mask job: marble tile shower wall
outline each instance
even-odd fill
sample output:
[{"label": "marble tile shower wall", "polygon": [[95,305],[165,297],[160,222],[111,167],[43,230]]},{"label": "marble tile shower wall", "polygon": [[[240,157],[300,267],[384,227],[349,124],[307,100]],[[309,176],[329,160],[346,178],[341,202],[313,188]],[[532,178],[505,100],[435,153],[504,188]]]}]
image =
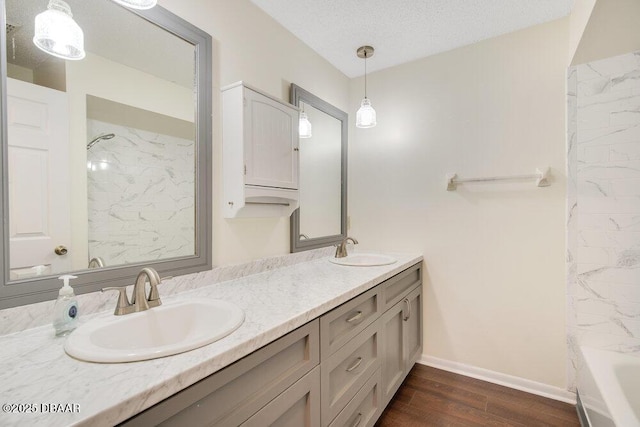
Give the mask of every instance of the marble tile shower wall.
[{"label": "marble tile shower wall", "polygon": [[115,137],[108,140],[101,140],[88,151],[88,191],[89,251],[90,257],[101,257],[107,266],[128,263],[194,254],[194,142],[186,139],[130,128],[90,119],[87,124],[90,140],[99,135],[114,133]]},{"label": "marble tile shower wall", "polygon": [[577,346],[585,345],[629,353],[640,356],[640,51],[573,67],[568,72],[568,218],[567,231],[568,309],[569,383],[575,389],[575,371]]}]

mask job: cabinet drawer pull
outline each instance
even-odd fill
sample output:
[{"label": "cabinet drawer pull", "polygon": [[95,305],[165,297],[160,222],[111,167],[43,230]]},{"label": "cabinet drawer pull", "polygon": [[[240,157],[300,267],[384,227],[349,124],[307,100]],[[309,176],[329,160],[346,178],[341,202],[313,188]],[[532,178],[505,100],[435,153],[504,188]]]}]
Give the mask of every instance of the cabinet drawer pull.
[{"label": "cabinet drawer pull", "polygon": [[362,419],[362,413],[358,413],[357,417],[351,427],[355,427],[359,426]]},{"label": "cabinet drawer pull", "polygon": [[351,323],[361,319],[363,312],[361,311],[357,311],[357,313],[351,317],[347,319],[346,318],[346,322]]},{"label": "cabinet drawer pull", "polygon": [[409,313],[405,316],[403,318],[404,321],[408,321],[408,320],[411,316],[411,307],[410,302],[407,297],[406,299],[405,297],[404,302],[407,306],[407,313]]},{"label": "cabinet drawer pull", "polygon": [[358,357],[354,363],[349,367],[345,370],[348,372],[351,372],[358,368],[362,362],[363,358],[362,357]]}]

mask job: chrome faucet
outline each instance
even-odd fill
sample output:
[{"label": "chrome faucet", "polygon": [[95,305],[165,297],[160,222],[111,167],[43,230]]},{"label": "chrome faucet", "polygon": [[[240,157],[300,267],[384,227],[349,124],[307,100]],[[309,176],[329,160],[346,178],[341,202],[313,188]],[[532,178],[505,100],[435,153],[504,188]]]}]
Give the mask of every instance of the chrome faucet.
[{"label": "chrome faucet", "polygon": [[346,237],[339,245],[338,243],[335,255],[335,258],[342,258],[347,256],[347,245],[348,241],[351,241],[354,245],[359,244],[357,240],[351,237]]},{"label": "chrome faucet", "polygon": [[93,257],[89,262],[88,267],[89,269],[96,268],[103,268],[105,265],[103,259],[100,257]]},{"label": "chrome faucet", "polygon": [[[149,268],[143,268],[137,276],[134,285],[131,301],[128,299],[125,286],[119,287],[113,287],[103,288],[102,292],[114,290],[119,292],[118,302],[114,314],[117,315],[124,315],[136,312],[144,311],[162,304],[159,295],[157,287],[162,281],[155,269]],[[146,284],[148,280],[150,287],[149,295],[146,292]]]}]

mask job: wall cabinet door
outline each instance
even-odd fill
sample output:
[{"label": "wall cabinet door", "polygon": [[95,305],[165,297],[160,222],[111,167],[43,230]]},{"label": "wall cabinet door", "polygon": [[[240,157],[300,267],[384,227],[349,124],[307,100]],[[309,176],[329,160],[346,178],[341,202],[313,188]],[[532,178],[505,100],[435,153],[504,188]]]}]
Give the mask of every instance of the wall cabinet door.
[{"label": "wall cabinet door", "polygon": [[399,387],[409,371],[422,354],[422,290],[420,285],[386,312],[382,316],[381,336],[382,340],[382,387],[383,407],[387,405]]},{"label": "wall cabinet door", "polygon": [[294,107],[283,104],[245,87],[244,98],[244,104],[245,126],[244,130],[245,152],[245,184],[257,186],[298,189],[298,112]]}]

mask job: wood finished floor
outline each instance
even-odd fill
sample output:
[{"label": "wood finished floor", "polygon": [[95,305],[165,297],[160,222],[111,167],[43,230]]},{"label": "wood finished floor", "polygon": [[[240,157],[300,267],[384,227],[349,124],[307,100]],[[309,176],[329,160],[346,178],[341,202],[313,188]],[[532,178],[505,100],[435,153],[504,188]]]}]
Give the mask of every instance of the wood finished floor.
[{"label": "wood finished floor", "polygon": [[575,406],[468,377],[421,365],[416,364],[377,422],[376,427],[458,426],[462,427],[477,426],[541,426],[580,427]]}]

